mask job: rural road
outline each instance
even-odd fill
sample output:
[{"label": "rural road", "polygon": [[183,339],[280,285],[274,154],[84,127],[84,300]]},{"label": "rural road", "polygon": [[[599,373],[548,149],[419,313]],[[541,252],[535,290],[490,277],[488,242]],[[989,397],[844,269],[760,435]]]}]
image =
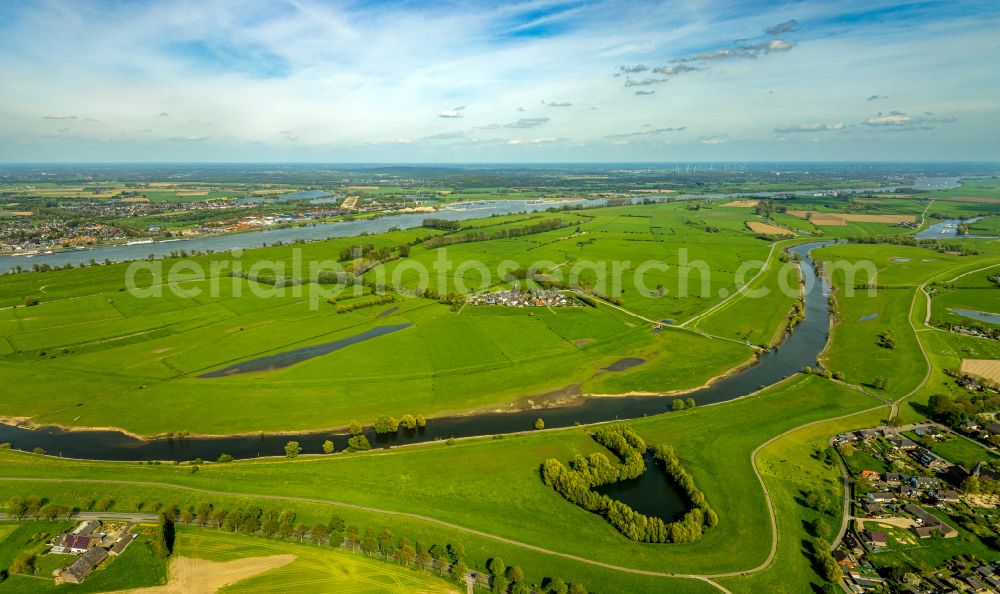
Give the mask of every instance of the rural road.
[{"label": "rural road", "polygon": [[752,278],[747,281],[732,294],[722,300],[722,301],[703,312],[692,317],[682,323],[677,325],[678,328],[685,328],[690,324],[706,317],[741,295],[759,278],[771,267],[774,254],[779,245],[782,245],[786,242],[774,242],[770,249],[764,265]]},{"label": "rural road", "polygon": [[[66,519],[81,520],[97,520],[124,521],[137,523],[144,522],[159,522],[159,514],[124,513],[118,512],[74,512]],[[0,513],[0,520],[19,520],[12,515],[5,513]]]},{"label": "rural road", "polygon": [[838,463],[841,474],[844,493],[844,497],[842,513],[842,521],[837,536],[833,541],[830,548],[831,552],[835,550],[840,544],[846,533],[851,520],[850,507],[851,499],[850,476],[847,468],[842,459],[838,456]]}]

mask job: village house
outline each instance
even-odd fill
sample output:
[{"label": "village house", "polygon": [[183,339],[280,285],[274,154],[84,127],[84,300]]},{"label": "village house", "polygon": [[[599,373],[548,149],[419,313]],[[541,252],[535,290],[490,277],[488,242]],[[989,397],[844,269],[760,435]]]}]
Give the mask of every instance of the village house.
[{"label": "village house", "polygon": [[910,480],[910,486],[917,491],[924,491],[938,488],[944,482],[940,479],[935,477],[912,477]]},{"label": "village house", "polygon": [[920,539],[929,538],[936,532],[945,538],[953,538],[958,536],[958,531],[935,516],[914,503],[904,506],[904,510],[914,516],[916,520],[920,525],[913,530]]},{"label": "village house", "polygon": [[918,444],[906,436],[899,436],[893,437],[888,439],[891,447],[895,450],[909,451],[917,448]]},{"label": "village house", "polygon": [[931,498],[938,503],[957,503],[960,499],[960,495],[957,491],[951,490],[936,490],[931,493]]},{"label": "village house", "polygon": [[887,535],[885,532],[878,531],[866,530],[865,535],[868,543],[874,548],[885,548],[888,546]]},{"label": "village house", "polygon": [[869,493],[868,497],[872,502],[877,503],[886,503],[894,501],[896,497],[893,493],[889,492],[877,492],[873,493]]},{"label": "village house", "polygon": [[885,508],[879,504],[874,502],[869,501],[867,502],[862,502],[861,507],[866,516],[866,517],[877,518],[875,519],[887,517],[890,515]]},{"label": "village house", "polygon": [[915,461],[922,466],[933,471],[940,471],[945,469],[951,465],[951,464],[939,456],[924,448],[917,448],[910,452]]}]

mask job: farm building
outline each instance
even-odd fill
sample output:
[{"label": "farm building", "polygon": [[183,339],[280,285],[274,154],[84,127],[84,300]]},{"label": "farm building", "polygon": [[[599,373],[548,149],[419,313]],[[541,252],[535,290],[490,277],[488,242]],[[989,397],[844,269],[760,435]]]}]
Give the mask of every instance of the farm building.
[{"label": "farm building", "polygon": [[57,583],[80,583],[99,565],[108,558],[108,554],[105,549],[98,547],[94,547],[83,554],[72,564],[60,572],[56,577]]},{"label": "farm building", "polygon": [[119,538],[111,548],[109,552],[111,556],[117,556],[121,554],[137,536],[136,534],[126,533]]},{"label": "farm building", "polygon": [[87,520],[78,525],[70,534],[85,536],[92,534],[95,530],[101,526],[100,522],[93,520]]},{"label": "farm building", "polygon": [[93,547],[95,543],[93,538],[89,536],[83,536],[71,533],[58,536],[53,543],[52,553],[61,554],[81,554]]}]

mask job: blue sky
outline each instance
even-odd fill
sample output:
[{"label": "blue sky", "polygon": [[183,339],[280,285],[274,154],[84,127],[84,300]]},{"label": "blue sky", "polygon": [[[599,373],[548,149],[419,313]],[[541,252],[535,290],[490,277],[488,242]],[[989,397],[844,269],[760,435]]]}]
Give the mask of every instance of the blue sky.
[{"label": "blue sky", "polygon": [[899,2],[872,0],[757,2],[720,0],[688,1],[359,2],[223,0],[212,1],[27,1],[0,6],[0,161],[159,161],[480,162],[867,160],[1000,160],[1000,2]]}]

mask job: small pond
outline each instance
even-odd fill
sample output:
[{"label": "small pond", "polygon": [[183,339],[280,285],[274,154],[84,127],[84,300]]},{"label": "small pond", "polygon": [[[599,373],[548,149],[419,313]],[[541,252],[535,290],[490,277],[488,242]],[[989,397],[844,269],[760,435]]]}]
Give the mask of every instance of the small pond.
[{"label": "small pond", "polygon": [[280,195],[275,199],[282,202],[298,200],[313,199],[329,196],[329,193],[321,190],[312,190],[310,191],[303,191],[287,194]]},{"label": "small pond", "polygon": [[679,519],[689,510],[689,503],[671,478],[667,476],[660,464],[655,460],[651,451],[644,455],[646,470],[639,478],[604,485],[593,488],[597,492],[622,502],[637,512],[653,517],[658,517],[668,524]]},{"label": "small pond", "polygon": [[611,366],[600,368],[604,371],[615,372],[620,372],[642,364],[646,362],[646,360],[642,358],[626,357],[614,362]]},{"label": "small pond", "polygon": [[362,342],[380,336],[401,330],[412,325],[411,323],[398,324],[376,327],[360,334],[339,340],[313,345],[245,361],[199,375],[200,378],[215,378],[260,371],[269,371],[284,368],[309,359],[328,354],[348,346]]},{"label": "small pond", "polygon": [[957,308],[948,310],[959,315],[973,319],[981,322],[1000,325],[1000,314],[959,308]]}]

